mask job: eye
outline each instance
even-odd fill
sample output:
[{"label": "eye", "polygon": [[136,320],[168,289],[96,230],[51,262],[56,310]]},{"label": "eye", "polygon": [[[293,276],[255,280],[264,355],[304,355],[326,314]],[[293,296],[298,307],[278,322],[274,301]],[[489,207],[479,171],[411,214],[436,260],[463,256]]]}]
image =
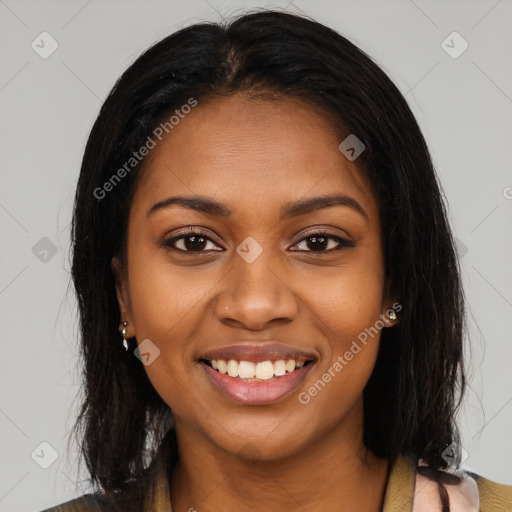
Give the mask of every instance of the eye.
[{"label": "eye", "polygon": [[[161,246],[182,252],[195,253],[204,253],[214,251],[223,251],[223,249],[213,242],[204,232],[195,229],[191,229],[186,232],[179,235],[163,241]],[[300,247],[302,244],[302,248],[296,249],[290,249],[294,252],[303,252],[332,253],[348,247],[355,247],[357,243],[326,232],[321,231],[312,233],[300,240],[295,246]]]},{"label": "eye", "polygon": [[[314,252],[331,253],[349,247],[355,247],[356,243],[350,240],[346,240],[338,236],[325,232],[315,232],[302,239],[296,246],[308,247],[299,250],[309,252]],[[295,249],[291,250],[295,252]]]},{"label": "eye", "polygon": [[[162,242],[162,246],[183,252],[196,252],[198,253],[212,251],[210,250],[219,251],[224,250],[220,248],[203,232],[192,229],[185,233],[184,233]],[[211,247],[208,247],[209,243]]]}]

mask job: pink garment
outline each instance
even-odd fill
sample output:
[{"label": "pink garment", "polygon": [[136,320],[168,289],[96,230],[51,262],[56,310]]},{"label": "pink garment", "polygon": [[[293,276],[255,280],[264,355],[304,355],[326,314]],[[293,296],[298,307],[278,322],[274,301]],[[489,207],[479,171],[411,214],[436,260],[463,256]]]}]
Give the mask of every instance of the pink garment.
[{"label": "pink garment", "polygon": [[[443,484],[449,496],[450,508],[450,512],[478,512],[480,504],[477,482],[461,469],[457,471],[450,471],[450,473],[461,478],[460,484]],[[427,477],[416,472],[415,491],[413,505],[413,512],[431,512],[442,511],[442,506],[438,484]],[[419,465],[422,466],[426,465],[420,458]]]}]

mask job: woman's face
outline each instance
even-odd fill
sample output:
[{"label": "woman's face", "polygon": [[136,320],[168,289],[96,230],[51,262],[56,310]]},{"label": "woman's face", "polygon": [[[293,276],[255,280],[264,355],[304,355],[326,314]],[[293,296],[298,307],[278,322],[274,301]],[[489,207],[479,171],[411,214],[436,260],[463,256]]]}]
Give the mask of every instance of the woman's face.
[{"label": "woman's face", "polygon": [[[211,445],[234,454],[250,449],[259,458],[270,459],[288,456],[335,431],[358,439],[362,428],[362,391],[372,372],[378,350],[382,315],[389,309],[392,301],[385,301],[382,244],[377,204],[354,161],[349,161],[338,149],[341,140],[327,120],[311,107],[291,99],[269,102],[238,95],[197,104],[150,152],[130,210],[128,233],[126,273],[120,271],[119,261],[113,260],[118,279],[118,299],[131,336],[136,336],[148,376],[159,395],[173,410],[178,432],[192,432]],[[312,199],[336,195],[350,198],[340,202]],[[186,203],[169,199],[178,196],[188,198]],[[200,235],[187,232],[193,227]]]}]

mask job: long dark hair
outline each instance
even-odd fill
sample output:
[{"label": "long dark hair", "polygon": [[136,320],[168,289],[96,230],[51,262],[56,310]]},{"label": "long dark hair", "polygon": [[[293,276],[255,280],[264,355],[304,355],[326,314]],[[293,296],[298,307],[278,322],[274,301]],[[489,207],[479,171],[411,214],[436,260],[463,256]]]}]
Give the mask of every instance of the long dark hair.
[{"label": "long dark hair", "polygon": [[[77,188],[72,225],[72,276],[79,303],[82,359],[84,371],[84,399],[74,429],[94,485],[109,493],[124,490],[143,473],[160,442],[173,438],[170,410],[151,385],[140,360],[122,348],[118,327],[120,320],[111,261],[113,254],[124,258],[128,212],[143,160],[119,180],[112,181],[112,177],[146,141],[160,121],[193,98],[198,104],[219,96],[242,92],[271,101],[282,96],[301,99],[325,114],[339,130],[340,140],[353,133],[366,145],[357,162],[379,203],[388,291],[403,306],[396,326],[382,330],[380,349],[375,369],[364,391],[364,443],[370,451],[393,462],[399,454],[412,451],[435,469],[448,466],[442,455],[447,446],[459,440],[455,417],[465,386],[462,352],[464,324],[464,300],[457,255],[447,219],[445,203],[424,137],[401,92],[370,57],[337,32],[309,18],[278,11],[257,10],[225,23],[198,23],[170,35],[144,52],[120,77],[104,103],[88,139]],[[111,179],[108,193],[98,192]]]}]

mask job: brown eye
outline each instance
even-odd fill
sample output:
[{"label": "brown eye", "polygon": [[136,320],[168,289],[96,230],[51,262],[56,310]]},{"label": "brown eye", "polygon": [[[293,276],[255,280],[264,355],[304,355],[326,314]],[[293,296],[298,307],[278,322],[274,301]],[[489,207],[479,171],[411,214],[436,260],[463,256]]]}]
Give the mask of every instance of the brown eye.
[{"label": "brown eye", "polygon": [[187,234],[183,234],[164,241],[162,245],[171,249],[184,252],[206,252],[211,250],[220,251],[222,250],[208,237],[204,233],[196,232],[190,232]]},{"label": "brown eye", "polygon": [[327,233],[319,232],[317,233],[313,233],[304,238],[296,245],[298,246],[302,245],[303,249],[298,250],[309,252],[325,252],[329,253],[340,250],[347,247],[354,247],[356,246],[355,242],[343,239],[337,236]]}]

